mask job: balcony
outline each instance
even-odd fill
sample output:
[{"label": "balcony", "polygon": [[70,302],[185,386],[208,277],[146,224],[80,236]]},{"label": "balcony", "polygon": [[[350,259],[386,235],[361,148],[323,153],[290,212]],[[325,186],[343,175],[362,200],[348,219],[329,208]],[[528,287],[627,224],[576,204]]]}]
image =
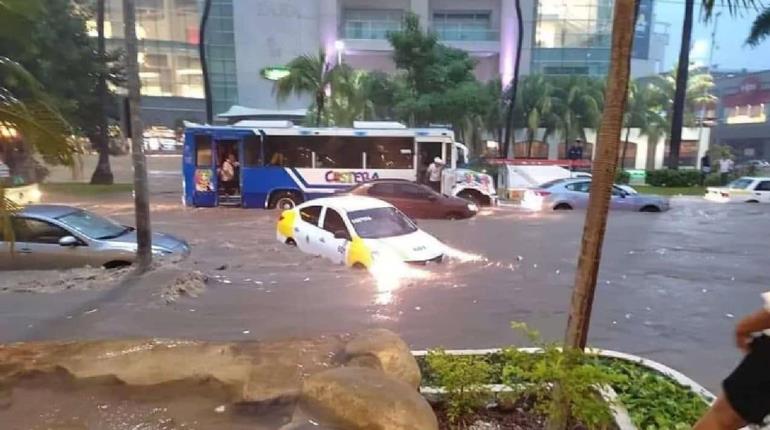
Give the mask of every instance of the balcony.
[{"label": "balcony", "polygon": [[499,31],[487,28],[481,28],[477,26],[449,25],[445,24],[439,25],[434,24],[432,28],[434,32],[438,35],[439,40],[446,41],[467,41],[471,42],[476,41],[498,41],[500,36]]},{"label": "balcony", "polygon": [[385,40],[388,33],[401,30],[401,23],[396,21],[361,20],[346,20],[343,25],[343,38],[353,40]]}]

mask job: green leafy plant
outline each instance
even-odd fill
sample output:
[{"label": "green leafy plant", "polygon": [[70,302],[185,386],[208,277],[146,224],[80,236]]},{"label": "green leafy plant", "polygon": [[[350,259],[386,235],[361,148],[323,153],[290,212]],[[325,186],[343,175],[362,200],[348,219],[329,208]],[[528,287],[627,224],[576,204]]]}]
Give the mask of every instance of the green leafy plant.
[{"label": "green leafy plant", "polygon": [[689,429],[706,411],[707,405],[703,399],[687,387],[682,386],[666,376],[636,364],[620,360],[610,360],[604,359],[602,366],[604,372],[613,376],[614,381],[612,385],[617,393],[622,404],[627,408],[634,424],[640,429],[648,430]]},{"label": "green leafy plant", "polygon": [[472,356],[457,356],[447,354],[443,349],[430,350],[427,356],[427,364],[435,376],[437,381],[446,391],[447,415],[451,423],[463,423],[476,411],[483,406],[490,397],[490,392],[484,385],[490,377],[491,367],[482,357]]},{"label": "green leafy plant", "polygon": [[570,419],[581,423],[591,429],[605,429],[614,421],[608,402],[599,393],[600,387],[611,384],[623,376],[606,372],[599,364],[596,357],[578,350],[563,350],[557,344],[542,342],[539,332],[529,329],[524,323],[512,323],[514,329],[524,331],[532,343],[540,347],[540,352],[532,353],[510,348],[504,350],[503,380],[519,397],[532,399],[536,411],[547,417],[552,418],[561,413],[560,400],[569,403]]},{"label": "green leafy plant", "polygon": [[657,170],[647,171],[646,176],[646,181],[648,185],[662,187],[683,187],[694,186],[700,182],[700,172],[695,170],[682,170],[661,169]]},{"label": "green leafy plant", "polygon": [[629,184],[630,180],[630,173],[626,171],[622,171],[620,170],[616,172],[615,183],[620,184]]}]

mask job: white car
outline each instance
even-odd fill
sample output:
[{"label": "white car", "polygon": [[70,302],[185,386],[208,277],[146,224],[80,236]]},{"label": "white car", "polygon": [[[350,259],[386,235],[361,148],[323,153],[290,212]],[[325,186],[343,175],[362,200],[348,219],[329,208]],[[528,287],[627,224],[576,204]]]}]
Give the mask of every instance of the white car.
[{"label": "white car", "polygon": [[743,177],[733,181],[724,187],[708,187],[704,198],[708,200],[721,203],[734,202],[763,203],[770,203],[770,177]]},{"label": "white car", "polygon": [[277,224],[276,238],[279,242],[297,246],[302,252],[322,256],[335,263],[353,267],[370,269],[379,262],[417,263],[438,262],[443,260],[446,248],[443,243],[418,228],[414,222],[391,204],[374,198],[359,196],[342,196],[310,200],[292,209],[283,211]]}]

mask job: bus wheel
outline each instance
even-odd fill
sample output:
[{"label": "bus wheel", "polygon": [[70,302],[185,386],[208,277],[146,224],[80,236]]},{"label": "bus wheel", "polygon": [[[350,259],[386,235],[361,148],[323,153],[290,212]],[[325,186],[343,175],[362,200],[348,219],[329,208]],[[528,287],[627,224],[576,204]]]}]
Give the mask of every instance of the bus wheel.
[{"label": "bus wheel", "polygon": [[302,202],[302,198],[297,194],[293,192],[278,192],[272,199],[272,207],[282,210],[288,210],[293,208]]}]

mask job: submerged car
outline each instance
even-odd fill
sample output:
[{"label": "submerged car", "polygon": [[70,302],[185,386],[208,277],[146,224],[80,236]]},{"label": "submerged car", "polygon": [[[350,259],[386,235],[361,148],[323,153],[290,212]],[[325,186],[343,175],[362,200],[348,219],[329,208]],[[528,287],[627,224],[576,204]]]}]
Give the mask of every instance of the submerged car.
[{"label": "submerged car", "polygon": [[397,180],[383,179],[359,184],[346,191],[347,194],[362,196],[371,196],[385,201],[393,205],[407,215],[413,218],[459,219],[474,217],[480,210],[476,204],[462,198],[443,195],[424,185],[405,180]]},{"label": "submerged car", "polygon": [[708,187],[704,199],[720,203],[735,202],[758,203],[770,203],[770,177],[743,177],[730,182],[726,187]]},{"label": "submerged car", "polygon": [[[87,266],[114,268],[130,265],[136,260],[137,236],[134,228],[122,225],[104,217],[76,207],[61,205],[29,205],[13,215],[11,221],[14,244],[12,253],[10,238],[4,237],[0,229],[0,270],[35,270],[62,269]],[[190,251],[189,245],[183,240],[164,233],[154,233],[152,237],[152,252],[158,256],[187,256]]]},{"label": "submerged car", "polygon": [[370,268],[379,261],[394,261],[408,263],[441,262],[444,256],[445,247],[441,242],[419,228],[412,220],[391,204],[375,198],[358,196],[340,196],[312,200],[281,213],[277,226],[276,238],[279,242],[296,246],[303,252],[324,257],[335,263],[358,268]]},{"label": "submerged car", "polygon": [[[543,184],[536,189],[525,191],[522,203],[523,207],[536,210],[567,210],[585,208],[588,204],[591,181],[584,178],[575,178],[573,179],[559,179]],[[610,208],[616,210],[624,210],[646,212],[661,212],[669,209],[669,201],[665,198],[660,196],[640,194],[631,194],[617,185],[613,185],[610,203]]]}]

